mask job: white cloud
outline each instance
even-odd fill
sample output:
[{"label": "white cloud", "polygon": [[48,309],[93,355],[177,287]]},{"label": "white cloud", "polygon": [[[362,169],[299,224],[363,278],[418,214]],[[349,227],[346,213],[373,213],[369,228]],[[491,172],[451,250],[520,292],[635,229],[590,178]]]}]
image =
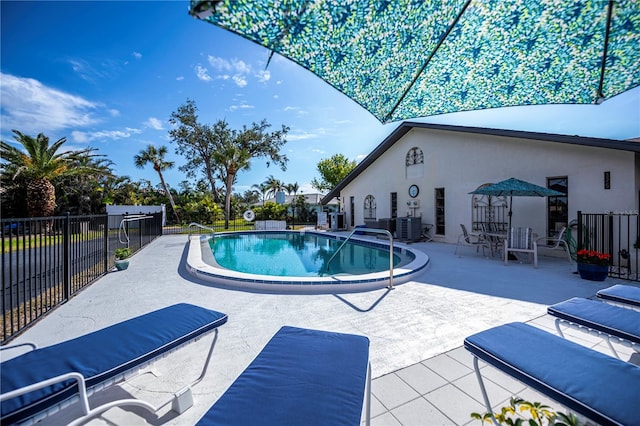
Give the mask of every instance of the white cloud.
[{"label": "white cloud", "polygon": [[132,56],[136,59],[140,60],[142,58],[142,54],[138,52],[133,51]]},{"label": "white cloud", "polygon": [[274,95],[273,96],[274,99],[279,99],[279,95],[276,94]]},{"label": "white cloud", "polygon": [[326,153],[326,151],[318,148],[313,148],[315,149],[310,150],[314,153],[322,154]]},{"label": "white cloud", "polygon": [[116,109],[109,109],[108,112],[112,117],[116,117],[120,116],[120,111]]},{"label": "white cloud", "polygon": [[320,135],[313,133],[301,132],[303,133],[292,134],[288,134],[285,138],[289,141],[294,141],[312,139],[316,138]]},{"label": "white cloud", "polygon": [[157,130],[164,130],[163,126],[162,121],[154,117],[150,117],[144,124],[146,125],[144,126]]},{"label": "white cloud", "polygon": [[177,82],[178,81],[180,81],[184,80],[184,76],[180,76],[176,77]]},{"label": "white cloud", "polygon": [[211,78],[208,73],[208,70],[200,65],[196,65],[195,69],[196,75],[200,80],[205,81],[209,81],[212,79]]},{"label": "white cloud", "polygon": [[292,111],[296,112],[296,113],[298,116],[307,115],[308,113],[309,112],[300,108],[301,107],[286,106],[284,109],[285,112]]},{"label": "white cloud", "polygon": [[[44,85],[36,79],[18,77],[10,74],[0,73],[0,97],[2,101],[2,110],[0,118],[0,128],[5,129],[15,129],[27,134],[36,133],[50,134],[71,127],[81,127],[95,124],[100,121],[92,115],[101,105],[82,98]],[[53,135],[48,135],[54,139]]]},{"label": "white cloud", "polygon": [[234,75],[232,78],[232,79],[237,86],[240,87],[245,87],[247,84],[247,79],[240,75]]},{"label": "white cloud", "polygon": [[356,156],[355,161],[358,163],[364,159],[367,155],[368,154],[360,154]]},{"label": "white cloud", "polygon": [[108,139],[115,140],[128,138],[135,134],[140,134],[142,130],[131,128],[125,128],[125,130],[100,131],[92,132],[88,132],[74,131],[71,133],[73,142],[90,142],[94,140],[101,140]]},{"label": "white cloud", "polygon": [[255,106],[244,103],[236,105],[234,105],[230,106],[229,109],[230,111],[234,111],[240,109],[251,109],[255,108]]},{"label": "white cloud", "polygon": [[264,83],[270,80],[271,76],[270,71],[266,70],[261,70],[255,75],[258,80],[260,83]]},{"label": "white cloud", "polygon": [[232,80],[237,86],[242,88],[247,86],[249,76],[253,75],[254,78],[261,83],[265,83],[270,80],[271,76],[270,71],[266,70],[262,70],[255,73],[252,72],[252,66],[244,61],[237,58],[227,59],[209,55],[207,58],[209,64],[215,74],[215,79]]}]

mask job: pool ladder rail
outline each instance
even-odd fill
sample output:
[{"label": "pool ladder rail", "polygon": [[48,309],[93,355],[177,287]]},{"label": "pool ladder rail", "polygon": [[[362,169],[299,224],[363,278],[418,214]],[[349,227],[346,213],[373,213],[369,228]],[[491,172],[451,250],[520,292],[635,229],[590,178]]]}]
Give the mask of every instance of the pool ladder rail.
[{"label": "pool ladder rail", "polygon": [[393,289],[393,251],[394,253],[393,244],[393,237],[390,231],[384,229],[372,228],[357,228],[352,231],[342,243],[336,251],[330,258],[327,263],[326,272],[330,272],[330,263],[336,256],[344,246],[351,238],[356,232],[376,233],[385,235],[389,238],[390,244],[389,249],[390,255],[389,280],[389,284],[387,288]]},{"label": "pool ladder rail", "polygon": [[215,239],[215,231],[213,228],[202,225],[198,223],[193,222],[188,225],[188,237],[189,239],[192,233],[192,228],[198,228],[206,230],[210,232],[213,239],[214,237]]}]

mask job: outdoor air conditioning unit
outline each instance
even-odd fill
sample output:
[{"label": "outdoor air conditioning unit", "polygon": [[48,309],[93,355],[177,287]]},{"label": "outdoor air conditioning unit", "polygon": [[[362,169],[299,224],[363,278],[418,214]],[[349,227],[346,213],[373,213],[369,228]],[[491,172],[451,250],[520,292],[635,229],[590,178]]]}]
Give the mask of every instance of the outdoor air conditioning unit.
[{"label": "outdoor air conditioning unit", "polygon": [[421,239],[422,229],[421,217],[397,217],[396,230],[397,238],[401,240],[405,240],[416,241]]}]

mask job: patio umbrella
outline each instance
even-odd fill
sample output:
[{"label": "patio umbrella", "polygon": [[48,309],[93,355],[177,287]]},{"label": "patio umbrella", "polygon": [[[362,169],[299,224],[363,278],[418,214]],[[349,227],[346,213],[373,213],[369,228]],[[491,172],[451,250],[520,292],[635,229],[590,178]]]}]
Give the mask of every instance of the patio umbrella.
[{"label": "patio umbrella", "polygon": [[508,217],[509,217],[509,229],[511,229],[512,219],[512,200],[513,196],[534,196],[538,197],[555,196],[561,196],[565,195],[564,193],[514,178],[511,178],[506,180],[479,188],[469,193],[470,194],[475,194],[495,196],[510,196]]},{"label": "patio umbrella", "polygon": [[595,104],[640,85],[640,0],[407,0],[381,1],[347,0],[217,0],[213,1],[191,0],[190,14],[198,18],[238,34],[287,58],[314,73],[326,82],[355,101],[383,122],[461,111],[520,105],[549,104]]}]

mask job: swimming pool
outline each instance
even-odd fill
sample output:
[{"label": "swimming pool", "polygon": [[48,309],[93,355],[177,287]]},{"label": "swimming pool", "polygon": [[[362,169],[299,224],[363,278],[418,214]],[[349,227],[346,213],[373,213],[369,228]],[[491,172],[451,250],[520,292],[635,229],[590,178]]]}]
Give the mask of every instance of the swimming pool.
[{"label": "swimming pool", "polygon": [[[187,266],[189,272],[211,284],[243,290],[275,292],[328,293],[365,291],[382,288],[389,285],[389,244],[371,239],[352,238],[327,266],[328,261],[346,237],[322,232],[271,231],[249,232],[216,234],[214,240],[209,236],[190,236]],[[394,261],[393,277],[394,285],[405,282],[428,265],[429,257],[420,251],[410,249],[401,244],[394,243]]]}]

